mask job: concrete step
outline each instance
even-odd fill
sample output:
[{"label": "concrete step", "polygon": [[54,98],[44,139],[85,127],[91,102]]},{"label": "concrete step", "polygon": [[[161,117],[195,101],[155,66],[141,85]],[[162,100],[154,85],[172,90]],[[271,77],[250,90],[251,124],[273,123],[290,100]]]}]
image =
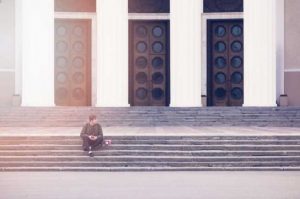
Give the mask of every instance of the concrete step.
[{"label": "concrete step", "polygon": [[[158,136],[154,135],[120,136],[115,135],[113,136],[105,136],[104,139],[110,139],[113,141],[171,141],[296,141],[300,140],[300,135],[270,135],[264,136],[258,135],[256,136],[244,134],[246,135],[232,135],[228,136],[224,135],[219,136],[211,135],[213,136],[208,135],[194,136],[180,136],[172,135],[168,136],[168,135],[164,136],[160,135]],[[0,141],[58,141],[56,142],[63,141],[80,141],[79,131],[77,136],[69,136],[65,135],[59,136],[22,136],[24,135],[16,136],[0,136]]]},{"label": "concrete step", "polygon": [[0,170],[3,171],[160,171],[178,171],[193,170],[197,171],[212,170],[249,170],[300,170],[300,136],[289,136],[284,136],[109,136],[104,139],[112,139],[112,145],[103,147],[94,152],[95,158],[88,157],[87,152],[82,151],[80,136],[6,136],[0,137]]},{"label": "concrete step", "polygon": [[[113,140],[113,145],[191,145],[245,145],[300,145],[300,140]],[[0,145],[4,146],[7,145],[81,145],[82,141],[78,138],[75,140],[71,139],[55,140],[46,140],[48,139],[40,140],[0,140]]]},{"label": "concrete step", "polygon": [[105,162],[129,162],[133,163],[148,162],[156,162],[154,163],[169,162],[197,163],[206,162],[300,162],[300,156],[286,156],[288,157],[280,156],[271,156],[257,157],[247,156],[225,157],[220,156],[204,157],[195,157],[173,156],[172,157],[166,156],[158,156],[160,157],[154,156],[123,156],[119,157],[111,156],[96,156],[92,158],[86,156],[61,156],[57,157],[51,156],[41,156],[35,157],[37,156],[18,157],[12,156],[0,157],[0,162],[60,162],[100,162],[98,163]]},{"label": "concrete step", "polygon": [[103,126],[177,126],[181,125],[192,126],[269,126],[300,127],[300,107],[259,108],[257,107],[250,108],[242,107],[229,107],[189,108],[155,107],[139,107],[117,108],[74,107],[33,108],[23,107],[15,108],[0,108],[0,126],[5,127],[22,126],[29,127],[38,125],[44,127],[54,127],[58,126],[63,127],[78,127],[83,125],[90,113],[96,114]]},{"label": "concrete step", "polygon": [[[300,145],[269,145],[267,146],[255,145],[201,145],[193,146],[181,145],[113,145],[103,148],[106,150],[151,150],[155,151],[160,150],[175,150],[188,151],[211,150],[218,150],[237,151],[235,150],[241,151],[258,150],[263,151],[261,150],[270,151],[281,151],[300,150]],[[76,145],[0,145],[0,150],[47,150],[45,151],[52,150],[80,150],[82,146]]]},{"label": "concrete step", "polygon": [[8,171],[31,172],[39,172],[58,171],[62,172],[62,171],[85,172],[155,172],[164,171],[162,172],[169,171],[205,171],[300,171],[300,167],[281,167],[283,166],[277,167],[227,167],[221,166],[223,167],[0,167],[0,171]]},{"label": "concrete step", "polygon": [[[266,150],[258,151],[260,150],[252,151],[225,151],[217,150],[185,151],[159,151],[137,150],[103,150],[99,151],[94,151],[95,156],[103,156],[101,157],[110,156],[118,157],[129,156],[142,156],[140,157],[149,156],[154,156],[158,157],[163,156],[174,157],[172,156],[193,157],[204,157],[227,156],[232,157],[239,156],[248,156],[253,157],[260,156],[264,157],[265,156],[271,157],[269,156],[300,156],[300,151],[264,151]],[[22,156],[20,157],[33,156],[37,157],[40,156],[51,156],[55,157],[66,156],[86,156],[87,154],[81,150],[22,150],[0,150],[0,157],[4,157],[9,156],[17,157]]]},{"label": "concrete step", "polygon": [[6,162],[0,161],[0,168],[13,167],[126,167],[147,167],[145,168],[154,167],[179,167],[177,168],[184,167],[300,167],[300,161],[269,161],[251,162],[253,161],[245,162],[242,161],[238,162],[229,162],[231,161],[223,162],[109,162],[111,161],[103,162],[80,161],[66,162],[53,162],[45,161],[11,162]]}]

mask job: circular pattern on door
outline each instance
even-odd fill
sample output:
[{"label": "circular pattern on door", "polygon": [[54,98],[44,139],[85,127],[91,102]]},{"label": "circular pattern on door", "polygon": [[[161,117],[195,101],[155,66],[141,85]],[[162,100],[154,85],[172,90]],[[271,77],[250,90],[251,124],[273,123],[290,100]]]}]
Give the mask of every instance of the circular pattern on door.
[{"label": "circular pattern on door", "polygon": [[160,42],[154,42],[152,46],[152,48],[153,52],[157,53],[161,53],[163,50],[163,44]]},{"label": "circular pattern on door", "polygon": [[235,68],[240,68],[242,66],[243,62],[241,57],[237,56],[236,56],[232,58],[231,61],[231,66]]},{"label": "circular pattern on door", "polygon": [[157,38],[161,37],[163,34],[163,29],[161,27],[157,26],[153,28],[152,31],[153,36]]},{"label": "circular pattern on door", "polygon": [[239,72],[234,72],[231,76],[231,82],[234,84],[240,84],[241,83],[243,79],[243,75]]},{"label": "circular pattern on door", "polygon": [[156,100],[161,100],[164,96],[164,91],[160,88],[156,88],[152,89],[152,98]]},{"label": "circular pattern on door", "polygon": [[62,68],[63,68],[67,67],[68,61],[66,57],[57,57],[56,60],[56,66]]},{"label": "circular pattern on door", "polygon": [[65,52],[68,48],[68,44],[67,43],[63,41],[60,41],[56,43],[56,49],[60,52]]},{"label": "circular pattern on door", "polygon": [[146,67],[148,63],[147,59],[144,57],[138,57],[135,62],[136,66],[141,69],[147,68]]},{"label": "circular pattern on door", "polygon": [[56,31],[57,35],[61,36],[65,36],[67,34],[67,30],[66,27],[62,26],[58,26],[60,27],[57,27]]},{"label": "circular pattern on door", "polygon": [[214,49],[218,52],[220,53],[225,52],[226,48],[226,44],[224,42],[220,41],[218,42],[214,45]]},{"label": "circular pattern on door", "polygon": [[66,83],[68,78],[66,73],[60,72],[62,73],[58,73],[56,76],[56,81],[61,84],[62,84]]},{"label": "circular pattern on door", "polygon": [[233,88],[231,91],[231,97],[236,100],[239,100],[243,98],[243,90],[240,88]]},{"label": "circular pattern on door", "polygon": [[231,45],[231,50],[234,52],[238,52],[242,51],[243,47],[242,43],[239,41],[234,41]]},{"label": "circular pattern on door", "polygon": [[135,31],[137,36],[141,38],[142,38],[146,37],[148,33],[147,34],[147,30],[145,26],[139,25],[141,26],[137,26]]},{"label": "circular pattern on door", "polygon": [[226,75],[224,73],[220,72],[219,72],[215,74],[215,82],[218,84],[224,84],[226,81]]},{"label": "circular pattern on door", "polygon": [[81,88],[75,88],[72,93],[72,95],[74,98],[74,99],[78,100],[82,100],[84,97],[85,93],[83,89]]},{"label": "circular pattern on door", "polygon": [[217,98],[217,99],[221,100],[225,98],[226,97],[226,93],[227,93],[225,89],[223,88],[217,88],[215,91],[215,95]]},{"label": "circular pattern on door", "polygon": [[226,28],[224,26],[220,25],[221,26],[217,26],[215,29],[215,35],[218,37],[224,37],[226,34]]},{"label": "circular pattern on door", "polygon": [[81,57],[75,57],[72,62],[73,67],[78,68],[80,68],[84,67],[84,59]]},{"label": "circular pattern on door", "polygon": [[222,69],[226,67],[227,63],[226,59],[223,57],[217,57],[215,60],[215,66],[220,69]]},{"label": "circular pattern on door", "polygon": [[143,72],[138,72],[140,73],[137,73],[135,78],[138,83],[141,84],[145,84],[147,81],[147,74]]},{"label": "circular pattern on door", "polygon": [[74,83],[79,84],[83,83],[84,81],[84,75],[82,73],[78,72],[77,72],[73,74],[72,79]]},{"label": "circular pattern on door", "polygon": [[147,89],[143,88],[138,88],[135,93],[136,97],[140,100],[145,100],[147,97],[148,93]]},{"label": "circular pattern on door", "polygon": [[163,68],[164,61],[163,60],[161,57],[154,57],[152,60],[152,67],[156,69],[160,69]]},{"label": "circular pattern on door", "polygon": [[231,30],[231,34],[236,37],[238,37],[242,35],[243,34],[243,30],[242,27],[238,26],[240,25],[237,25],[233,26]]},{"label": "circular pattern on door", "polygon": [[143,53],[146,52],[147,48],[147,44],[144,42],[141,41],[136,44],[136,49],[139,53]]},{"label": "circular pattern on door", "polygon": [[164,81],[164,75],[163,74],[159,72],[154,72],[156,73],[152,74],[152,82],[155,84],[162,84]]},{"label": "circular pattern on door", "polygon": [[83,35],[84,31],[84,29],[82,27],[78,26],[76,26],[73,30],[73,34],[79,37]]},{"label": "circular pattern on door", "polygon": [[74,50],[79,52],[83,50],[84,46],[84,44],[82,42],[78,41],[73,44],[73,48]]}]

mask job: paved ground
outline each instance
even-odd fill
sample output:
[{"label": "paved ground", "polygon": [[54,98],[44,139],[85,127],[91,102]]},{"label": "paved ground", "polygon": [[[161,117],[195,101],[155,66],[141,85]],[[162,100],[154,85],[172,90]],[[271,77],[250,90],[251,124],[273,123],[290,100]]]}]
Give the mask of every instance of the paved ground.
[{"label": "paved ground", "polygon": [[300,172],[185,172],[123,173],[84,173],[62,172],[32,173],[2,172],[0,175],[1,199],[84,199],[82,198],[91,199],[300,199]]},{"label": "paved ground", "polygon": [[[187,135],[226,135],[267,135],[300,135],[300,128],[288,127],[197,127],[177,126],[175,127],[104,127],[103,129],[105,135]],[[79,135],[81,128],[75,127],[16,127],[0,127],[0,136],[11,135],[37,135],[41,136],[43,135],[47,136],[52,135]]]}]

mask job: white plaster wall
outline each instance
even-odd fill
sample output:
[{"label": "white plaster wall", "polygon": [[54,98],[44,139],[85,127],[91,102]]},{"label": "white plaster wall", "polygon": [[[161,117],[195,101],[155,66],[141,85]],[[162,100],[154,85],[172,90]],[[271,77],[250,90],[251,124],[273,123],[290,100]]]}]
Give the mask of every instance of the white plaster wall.
[{"label": "white plaster wall", "polygon": [[14,69],[14,29],[15,31],[14,23],[14,0],[2,0],[0,4],[0,72],[4,70],[9,71],[15,70]]},{"label": "white plaster wall", "polygon": [[299,90],[300,78],[300,58],[299,54],[300,50],[300,21],[299,23],[300,15],[300,0],[285,0],[285,24],[284,28],[285,40],[284,38],[285,46],[285,57],[284,61],[285,77],[284,81],[285,95],[287,93],[289,106],[300,106],[300,94]]},{"label": "white plaster wall", "polygon": [[299,54],[300,50],[300,21],[299,23],[300,16],[300,1],[298,0],[285,0],[285,69],[289,71],[296,70],[300,71],[300,58]]}]

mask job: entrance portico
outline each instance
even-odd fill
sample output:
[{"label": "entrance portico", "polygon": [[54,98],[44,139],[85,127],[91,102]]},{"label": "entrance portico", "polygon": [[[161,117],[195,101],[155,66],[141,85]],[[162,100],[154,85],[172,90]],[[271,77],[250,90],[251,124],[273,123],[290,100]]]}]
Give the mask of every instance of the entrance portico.
[{"label": "entrance portico", "polygon": [[[16,64],[17,68],[16,75],[16,84],[15,88],[22,97],[22,106],[55,106],[54,73],[54,23],[55,17],[54,0],[46,0],[42,2],[35,0],[15,0],[15,6],[21,12],[16,12],[16,38],[17,43]],[[276,101],[280,94],[284,94],[283,85],[282,65],[277,57],[282,57],[283,38],[280,31],[278,19],[283,13],[279,8],[283,8],[280,0],[267,0],[263,2],[256,0],[244,0],[244,11],[243,15],[244,23],[244,106],[276,106]],[[202,20],[203,10],[203,0],[188,1],[176,0],[170,0],[170,13],[165,14],[170,22],[170,107],[199,107],[203,105],[201,99],[202,95],[206,95],[201,89],[207,86],[202,80],[205,73],[202,69],[201,63],[204,58],[202,52],[206,44],[200,42],[205,40],[203,32]],[[97,33],[96,40],[97,44],[96,55],[96,76],[97,82],[95,86],[96,98],[91,106],[104,107],[124,107],[129,106],[129,83],[128,74],[129,64],[128,60],[129,54],[128,46],[129,40],[128,2],[116,0],[97,0]]]}]

